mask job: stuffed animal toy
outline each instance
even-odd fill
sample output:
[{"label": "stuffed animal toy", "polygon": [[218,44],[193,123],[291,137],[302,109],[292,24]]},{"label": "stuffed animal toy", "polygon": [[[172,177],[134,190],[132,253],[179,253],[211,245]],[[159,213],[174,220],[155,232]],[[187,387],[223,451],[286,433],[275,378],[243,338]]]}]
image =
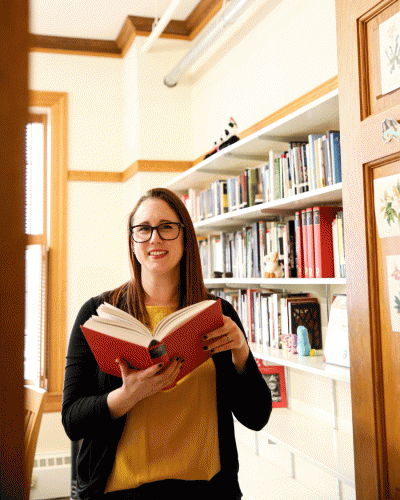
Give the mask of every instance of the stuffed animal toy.
[{"label": "stuffed animal toy", "polygon": [[266,278],[282,278],[284,275],[284,268],[282,260],[278,260],[278,252],[274,252],[264,257],[265,275]]},{"label": "stuffed animal toy", "polygon": [[209,157],[217,152],[222,149],[240,140],[238,133],[238,127],[234,119],[231,117],[229,122],[227,126],[223,131],[220,137],[214,142],[214,146],[213,150],[208,153],[204,158],[205,159]]}]

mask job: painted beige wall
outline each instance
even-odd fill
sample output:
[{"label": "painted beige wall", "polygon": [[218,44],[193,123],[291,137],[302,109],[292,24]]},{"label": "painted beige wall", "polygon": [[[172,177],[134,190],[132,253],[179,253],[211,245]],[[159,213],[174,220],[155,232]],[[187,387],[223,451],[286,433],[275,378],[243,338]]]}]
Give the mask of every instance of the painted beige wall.
[{"label": "painted beige wall", "polygon": [[84,170],[119,171],[123,170],[124,104],[122,83],[123,79],[124,62],[120,59],[44,53],[30,53],[30,67],[29,88],[34,90],[68,92],[68,162],[70,170]]},{"label": "painted beige wall", "polygon": [[[144,39],[138,38],[124,59],[34,53],[30,55],[30,89],[69,92],[69,169],[74,170],[98,170],[121,171],[138,158],[158,160],[189,160],[205,154],[232,115],[243,130],[337,74],[334,0],[274,0],[275,9],[268,15],[260,0],[256,2],[247,22],[230,42],[223,40],[220,50],[212,55],[212,66],[202,61],[172,90],[163,85],[163,77],[183,55],[190,44],[179,41],[159,40],[152,53],[143,55],[138,51]],[[162,185],[175,174],[140,173],[124,184],[77,182],[69,182],[68,265],[68,329],[70,329],[80,306],[93,295],[118,285],[129,277],[125,230],[125,217],[144,190],[155,185]],[[37,452],[62,451],[70,446],[61,426],[59,413],[44,415]],[[348,422],[349,416],[343,408],[341,416]],[[348,390],[344,388],[344,398],[348,399]]]}]

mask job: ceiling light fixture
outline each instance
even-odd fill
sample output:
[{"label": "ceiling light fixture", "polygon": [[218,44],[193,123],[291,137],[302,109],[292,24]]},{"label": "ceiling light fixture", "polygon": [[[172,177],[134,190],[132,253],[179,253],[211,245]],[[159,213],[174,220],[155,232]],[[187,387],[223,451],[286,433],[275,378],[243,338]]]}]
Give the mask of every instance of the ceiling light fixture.
[{"label": "ceiling light fixture", "polygon": [[184,73],[204,51],[222,32],[226,27],[234,22],[250,5],[255,0],[230,0],[225,9],[218,18],[203,30],[194,46],[171,71],[164,79],[164,84],[169,87],[175,87],[180,78]]},{"label": "ceiling light fixture", "polygon": [[161,34],[170,21],[174,12],[182,0],[173,0],[163,15],[159,20],[155,19],[155,23],[153,23],[153,28],[146,42],[141,49],[143,53],[147,52],[152,44]]}]

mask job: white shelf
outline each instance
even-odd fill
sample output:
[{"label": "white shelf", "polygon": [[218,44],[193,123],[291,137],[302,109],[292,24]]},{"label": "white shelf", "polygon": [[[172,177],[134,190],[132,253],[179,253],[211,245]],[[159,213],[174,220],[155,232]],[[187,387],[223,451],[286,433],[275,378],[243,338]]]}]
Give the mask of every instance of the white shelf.
[{"label": "white shelf", "polygon": [[270,216],[293,215],[295,211],[307,208],[310,206],[327,205],[331,204],[339,206],[342,202],[342,182],[334,185],[293,196],[284,198],[271,202],[260,204],[231,212],[197,222],[194,225],[197,235],[208,233],[212,230],[230,229],[241,226],[252,221],[256,221],[264,219]]},{"label": "white shelf", "polygon": [[273,441],[282,445],[290,451],[301,456],[310,462],[353,487],[355,486],[353,444],[352,436],[342,431],[335,430],[329,425],[298,412],[285,408],[275,408],[272,412],[269,422],[261,432]]},{"label": "white shelf", "polygon": [[286,286],[299,285],[307,286],[322,285],[346,285],[346,278],[216,278],[214,279],[205,279],[204,282],[207,287],[213,286],[218,287],[236,287],[240,288],[257,287],[265,288],[276,287],[281,288]]},{"label": "white shelf", "polygon": [[[241,174],[245,170],[269,161],[269,151],[283,152],[288,149],[289,142],[307,141],[310,133],[324,133],[329,130],[339,130],[338,90],[336,89],[262,129],[213,155],[190,169],[178,175],[165,186],[180,196],[191,188],[198,190],[209,188],[212,182]],[[344,483],[354,487],[354,464],[352,436],[336,429],[337,413],[334,391],[332,391],[333,423],[327,423],[287,408],[274,408],[268,425],[258,434],[264,434],[272,441],[278,443],[294,454],[299,455]],[[255,221],[286,217],[311,206],[342,204],[342,183],[231,212],[195,223],[194,227],[199,236],[219,231],[230,231]],[[331,380],[332,388],[336,381],[350,384],[350,369],[324,363],[322,352],[318,351],[314,357],[303,357],[255,344],[249,344],[254,356],[267,361]],[[283,289],[296,286],[317,288],[332,285],[346,285],[346,278],[283,278],[277,279],[257,278],[221,278],[204,280],[207,287]],[[338,483],[339,498],[341,487]]]},{"label": "white shelf", "polygon": [[337,89],[320,98],[256,132],[232,145],[225,148],[198,164],[179,175],[164,186],[176,192],[184,192],[190,188],[201,189],[209,187],[210,183],[220,179],[224,179],[242,172],[246,168],[268,161],[270,150],[285,151],[289,142],[296,141],[308,141],[308,134],[329,130],[339,130],[338,93]]},{"label": "white shelf", "polygon": [[343,382],[350,383],[350,369],[325,363],[323,360],[323,354],[321,351],[317,351],[315,356],[309,356],[305,357],[288,353],[280,349],[274,349],[270,347],[266,347],[255,343],[250,343],[250,347],[254,357],[268,361],[275,364],[282,365],[327,378]]}]

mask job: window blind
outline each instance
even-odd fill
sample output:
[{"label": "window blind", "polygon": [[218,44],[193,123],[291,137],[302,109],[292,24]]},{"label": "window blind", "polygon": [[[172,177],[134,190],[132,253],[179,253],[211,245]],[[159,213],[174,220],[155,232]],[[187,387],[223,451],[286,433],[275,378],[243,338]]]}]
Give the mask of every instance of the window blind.
[{"label": "window blind", "polygon": [[25,230],[27,237],[25,276],[25,337],[24,360],[24,378],[31,383],[46,387],[46,319],[48,254],[46,238],[46,202],[47,198],[46,187],[46,115],[30,115],[30,120],[26,128],[26,148],[25,225]]}]

